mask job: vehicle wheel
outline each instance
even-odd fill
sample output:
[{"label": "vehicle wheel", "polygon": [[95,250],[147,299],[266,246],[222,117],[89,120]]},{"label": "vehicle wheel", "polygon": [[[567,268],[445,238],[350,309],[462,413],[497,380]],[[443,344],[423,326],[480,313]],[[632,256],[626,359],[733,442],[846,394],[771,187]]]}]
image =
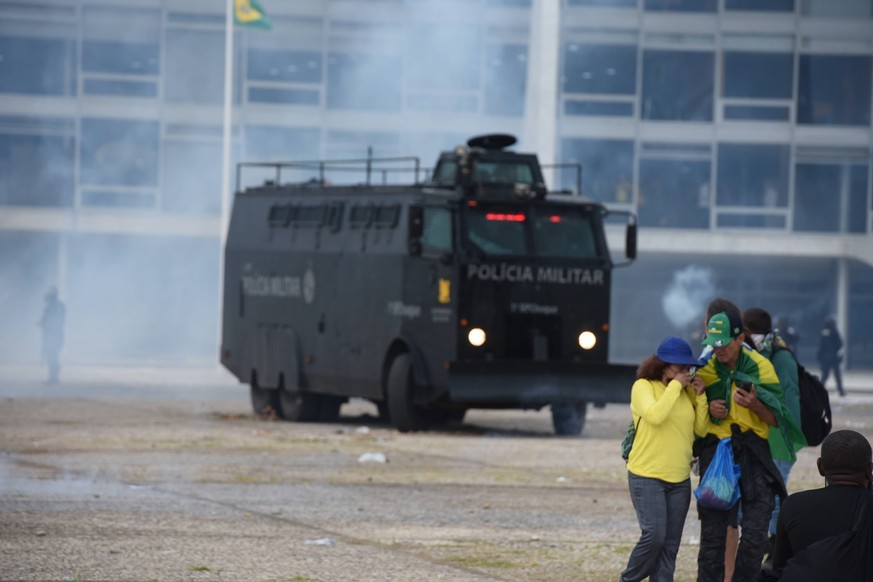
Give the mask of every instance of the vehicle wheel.
[{"label": "vehicle wheel", "polygon": [[553,403],[551,406],[553,425],[556,434],[564,436],[577,436],[581,434],[584,427],[587,409],[586,403]]},{"label": "vehicle wheel", "polygon": [[387,389],[388,411],[392,424],[401,432],[417,431],[426,428],[426,421],[420,410],[414,406],[412,396],[413,385],[411,357],[405,353],[397,355],[391,365],[387,382]]},{"label": "vehicle wheel", "polygon": [[391,424],[390,413],[387,401],[383,400],[375,403],[377,407],[379,421],[387,424]]},{"label": "vehicle wheel", "polygon": [[253,410],[256,415],[263,416],[275,415],[279,413],[278,390],[274,389],[269,389],[263,388],[258,385],[257,380],[253,378],[250,385],[250,393]]},{"label": "vehicle wheel", "polygon": [[292,392],[281,387],[278,391],[278,411],[282,418],[289,421],[300,422],[313,422],[319,420],[319,400],[318,396],[297,391]]}]

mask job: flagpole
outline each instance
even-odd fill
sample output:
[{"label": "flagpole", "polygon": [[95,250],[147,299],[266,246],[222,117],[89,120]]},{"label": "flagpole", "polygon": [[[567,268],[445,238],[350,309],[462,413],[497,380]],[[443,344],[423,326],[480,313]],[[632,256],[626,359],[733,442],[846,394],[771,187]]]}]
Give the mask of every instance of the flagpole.
[{"label": "flagpole", "polygon": [[218,281],[218,348],[221,349],[224,294],[224,255],[227,239],[231,206],[230,176],[232,128],[233,84],[233,71],[234,11],[234,0],[226,0],[225,27],[225,57],[224,80],[222,157],[221,170],[222,174],[221,187],[220,230],[220,239]]}]

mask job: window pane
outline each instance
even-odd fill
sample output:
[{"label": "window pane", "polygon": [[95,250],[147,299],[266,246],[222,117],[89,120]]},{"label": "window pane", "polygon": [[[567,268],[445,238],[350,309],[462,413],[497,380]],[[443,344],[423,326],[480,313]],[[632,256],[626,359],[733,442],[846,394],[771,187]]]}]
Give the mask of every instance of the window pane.
[{"label": "window pane", "polygon": [[524,112],[527,65],[527,45],[505,45],[489,44],[486,48],[486,60],[488,64],[485,70],[484,81],[484,112],[493,115],[522,116]]},{"label": "window pane", "polygon": [[525,221],[529,218],[525,212],[526,208],[488,204],[472,207],[467,207],[465,214],[466,238],[474,251],[488,255],[528,255],[529,251],[526,241],[525,228]]},{"label": "window pane", "polygon": [[255,161],[282,160],[313,160],[319,157],[320,130],[308,128],[283,128],[264,126],[246,126],[246,153],[247,159]]},{"label": "window pane", "polygon": [[95,190],[83,189],[82,194],[82,205],[90,207],[125,208],[133,208],[137,209],[148,208],[154,208],[156,203],[155,195],[155,191],[139,192],[104,190]]},{"label": "window pane", "polygon": [[747,120],[770,121],[790,121],[790,107],[745,106],[735,105],[726,105],[724,109],[724,116],[725,120]]},{"label": "window pane", "polygon": [[818,16],[853,17],[853,16],[870,17],[873,13],[873,4],[868,0],[801,0],[801,13],[805,15]]},{"label": "window pane", "polygon": [[643,89],[643,119],[655,120],[711,121],[713,116],[714,57],[712,52],[661,51],[647,50],[644,54]]},{"label": "window pane", "polygon": [[406,104],[407,108],[412,111],[438,111],[461,112],[477,112],[479,99],[473,95],[443,94],[407,94]]},{"label": "window pane", "polygon": [[534,248],[537,255],[542,256],[570,257],[579,258],[592,258],[598,256],[598,252],[594,230],[590,216],[575,209],[561,208],[551,208],[547,206],[540,206],[535,208],[532,218],[532,224]]},{"label": "window pane", "polygon": [[59,39],[5,37],[0,37],[0,92],[46,95],[75,95],[76,66],[74,66],[75,50],[75,42]]},{"label": "window pane", "polygon": [[452,232],[451,215],[448,209],[441,208],[425,207],[423,210],[423,230],[421,238],[421,242],[423,246],[431,249],[448,251],[452,249]]},{"label": "window pane", "polygon": [[[224,54],[224,34],[220,32],[208,32],[168,29],[166,40],[167,55],[164,91],[167,101],[180,102],[219,103],[223,102]],[[234,67],[238,73],[240,67]]]},{"label": "window pane", "polygon": [[291,88],[286,89],[270,87],[249,87],[248,98],[249,102],[281,104],[319,105],[319,92],[316,90],[310,90]]},{"label": "window pane", "polygon": [[798,123],[824,125],[870,125],[871,91],[871,68],[873,61],[869,56],[801,55],[800,60],[798,98]]},{"label": "window pane", "polygon": [[723,57],[724,69],[724,97],[787,99],[792,99],[793,67],[793,54],[787,53],[725,52]]},{"label": "window pane", "polygon": [[790,150],[788,145],[720,144],[718,148],[717,201],[718,206],[742,206],[787,207],[788,173]]},{"label": "window pane", "polygon": [[531,0],[487,0],[487,3],[493,5],[501,5],[511,7],[529,7],[531,3]]},{"label": "window pane", "polygon": [[594,6],[617,7],[628,7],[635,8],[637,5],[637,0],[568,0],[568,4],[572,6],[575,5]]},{"label": "window pane", "polygon": [[718,5],[717,0],[645,0],[645,6],[646,10],[657,11],[675,11],[698,12],[715,12]]},{"label": "window pane", "polygon": [[6,205],[71,207],[74,194],[74,147],[75,141],[72,136],[44,135],[20,135],[0,133],[0,204]]},{"label": "window pane", "polygon": [[866,232],[866,224],[868,213],[868,198],[867,165],[807,164],[796,164],[794,230],[799,231],[832,232]]},{"label": "window pane", "polygon": [[158,165],[157,160],[159,125],[155,122],[144,122],[102,119],[82,119],[81,178],[83,184],[98,185],[157,186]]},{"label": "window pane", "polygon": [[401,106],[402,58],[397,55],[331,53],[328,60],[327,106],[332,109],[351,109],[393,111],[399,110]]},{"label": "window pane", "polygon": [[221,180],[222,150],[220,142],[211,142],[187,140],[183,141],[168,140],[165,144],[164,154],[162,207],[167,210],[178,212],[188,212],[202,214],[219,214],[221,205]]},{"label": "window pane", "polygon": [[623,102],[597,101],[585,101],[569,100],[565,102],[564,113],[567,115],[629,117],[633,115],[633,103]]},{"label": "window pane", "polygon": [[159,48],[157,44],[147,43],[131,43],[119,41],[102,41],[86,40],[83,44],[83,55],[82,59],[84,71],[93,72],[150,75],[156,75],[159,71]]},{"label": "window pane", "polygon": [[322,78],[321,73],[322,65],[320,53],[308,51],[274,50],[256,49],[252,48],[248,50],[247,69],[248,79],[264,81],[279,81],[305,83],[320,83]]},{"label": "window pane", "polygon": [[[582,167],[582,194],[588,198],[604,202],[612,202],[625,204],[632,202],[632,186],[634,155],[634,145],[633,141],[565,139],[562,144],[563,163],[579,163]],[[575,190],[577,187],[575,170],[562,170],[562,188]]]},{"label": "window pane", "polygon": [[87,95],[106,95],[136,97],[157,97],[157,82],[144,82],[115,80],[93,79],[85,79],[83,85],[83,93]]},{"label": "window pane", "polygon": [[866,165],[852,165],[849,180],[849,186],[847,210],[848,214],[847,219],[847,231],[854,233],[866,233],[868,217],[866,211],[868,207],[868,193],[870,189],[868,185],[868,169]]},{"label": "window pane", "polygon": [[785,230],[786,217],[778,215],[750,214],[735,214],[720,212],[717,218],[717,227],[738,228],[775,228]]},{"label": "window pane", "polygon": [[481,29],[475,26],[440,26],[417,24],[410,27],[407,37],[405,72],[408,86],[413,89],[464,90],[478,89],[480,61],[473,56],[481,53],[480,47]]},{"label": "window pane", "polygon": [[643,226],[677,228],[709,228],[710,183],[711,167],[708,161],[662,160],[640,160],[639,213],[639,224]]},{"label": "window pane", "polygon": [[725,8],[728,10],[751,11],[794,12],[794,0],[768,0],[764,1],[758,0],[725,0]]},{"label": "window pane", "polygon": [[565,46],[564,58],[563,91],[569,93],[618,94],[634,95],[636,89],[636,72],[637,48],[633,46],[599,45],[570,43]]}]

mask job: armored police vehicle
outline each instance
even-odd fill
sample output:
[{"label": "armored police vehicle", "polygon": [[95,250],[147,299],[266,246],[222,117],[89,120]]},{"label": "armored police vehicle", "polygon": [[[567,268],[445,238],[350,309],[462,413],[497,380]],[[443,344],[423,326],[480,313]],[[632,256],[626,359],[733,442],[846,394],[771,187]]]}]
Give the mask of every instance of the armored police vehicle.
[{"label": "armored police vehicle", "polygon": [[[537,156],[507,150],[516,140],[510,135],[479,136],[440,157],[429,181],[404,186],[372,183],[378,160],[362,159],[367,178],[358,185],[330,185],[323,175],[332,162],[271,164],[277,179],[236,193],[228,234],[225,259],[222,364],[249,388],[256,413],[272,410],[288,421],[336,420],[341,404],[352,396],[371,400],[399,431],[412,431],[450,420],[461,420],[468,408],[551,408],[556,433],[570,435],[581,433],[588,403],[627,402],[635,368],[608,363],[611,272],[615,264],[608,248],[605,223],[610,212],[600,204],[566,192],[548,193]],[[636,221],[631,213],[620,215],[625,233],[625,265],[636,256]],[[306,183],[282,183],[282,170],[311,167],[319,176]]]}]

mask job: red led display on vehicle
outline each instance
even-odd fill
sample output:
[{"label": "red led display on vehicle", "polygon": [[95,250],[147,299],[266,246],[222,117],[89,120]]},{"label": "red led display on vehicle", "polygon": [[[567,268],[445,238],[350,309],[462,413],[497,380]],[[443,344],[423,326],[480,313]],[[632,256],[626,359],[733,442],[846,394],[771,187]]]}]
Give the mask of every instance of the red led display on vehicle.
[{"label": "red led display on vehicle", "polygon": [[525,215],[521,213],[511,214],[513,213],[485,213],[486,220],[491,221],[521,222],[525,222]]}]

